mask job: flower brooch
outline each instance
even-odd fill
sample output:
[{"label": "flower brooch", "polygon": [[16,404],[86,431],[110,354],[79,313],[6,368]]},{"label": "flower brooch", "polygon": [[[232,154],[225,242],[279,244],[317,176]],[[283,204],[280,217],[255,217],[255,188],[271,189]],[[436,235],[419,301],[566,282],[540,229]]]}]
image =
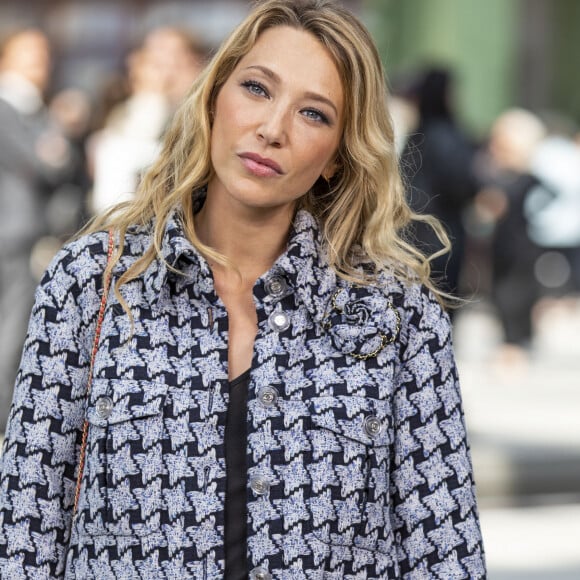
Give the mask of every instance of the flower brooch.
[{"label": "flower brooch", "polygon": [[395,341],[400,331],[401,323],[400,315],[390,301],[386,300],[383,294],[368,287],[355,286],[337,289],[331,299],[324,323],[324,328],[328,330],[335,347],[344,353],[360,360],[366,360],[376,357],[388,345]]}]

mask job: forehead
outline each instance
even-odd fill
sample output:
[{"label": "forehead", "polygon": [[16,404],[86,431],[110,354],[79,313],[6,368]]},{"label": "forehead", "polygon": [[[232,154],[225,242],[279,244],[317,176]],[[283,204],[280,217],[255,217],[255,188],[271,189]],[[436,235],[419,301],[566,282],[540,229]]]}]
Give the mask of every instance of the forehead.
[{"label": "forehead", "polygon": [[[314,34],[305,30],[285,25],[281,25],[268,28],[259,34],[254,45],[242,59],[242,61],[250,57],[259,55],[264,58],[269,52],[274,60],[285,56],[289,62],[293,56],[300,55],[305,52],[310,53],[313,57],[327,61],[326,65],[336,70],[336,66],[331,54]],[[307,68],[302,61],[302,67]]]},{"label": "forehead", "polygon": [[282,82],[286,82],[299,89],[322,92],[325,96],[342,101],[343,97],[343,89],[338,69],[331,54],[325,46],[310,32],[288,26],[277,26],[268,29],[261,33],[251,50],[241,59],[236,68],[237,70],[255,66],[266,67],[278,76]]}]

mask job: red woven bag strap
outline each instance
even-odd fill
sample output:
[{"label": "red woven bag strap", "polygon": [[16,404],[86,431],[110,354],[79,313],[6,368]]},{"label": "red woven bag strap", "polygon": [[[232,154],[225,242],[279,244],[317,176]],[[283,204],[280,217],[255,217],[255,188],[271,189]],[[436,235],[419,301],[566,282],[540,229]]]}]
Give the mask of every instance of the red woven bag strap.
[{"label": "red woven bag strap", "polygon": [[[100,306],[98,314],[94,339],[91,352],[89,371],[87,383],[86,393],[87,399],[91,389],[95,357],[97,351],[107,302],[107,298],[111,280],[111,273],[107,272],[105,276]],[[73,509],[73,516],[76,514],[84,470],[87,441],[89,425],[88,421],[85,419],[83,427],[79,463]],[[109,232],[106,270],[111,260],[114,248],[114,232],[112,228]]]}]

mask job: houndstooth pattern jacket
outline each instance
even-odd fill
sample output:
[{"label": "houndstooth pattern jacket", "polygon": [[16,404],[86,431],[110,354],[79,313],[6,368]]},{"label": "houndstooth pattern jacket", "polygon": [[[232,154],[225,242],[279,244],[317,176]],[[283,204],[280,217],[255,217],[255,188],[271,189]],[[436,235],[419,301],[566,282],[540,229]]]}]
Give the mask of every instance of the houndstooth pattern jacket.
[{"label": "houndstooth pattern jacket", "polygon": [[[91,234],[67,245],[54,260],[37,290],[1,461],[0,577],[8,579],[222,579],[225,489],[224,433],[228,396],[228,321],[224,304],[216,297],[210,268],[185,237],[178,210],[166,227],[162,248],[164,261],[154,261],[140,277],[124,286],[123,294],[134,316],[134,326],[112,292],[109,297],[89,397],[85,392],[106,256],[107,233]],[[295,220],[287,250],[253,288],[258,321],[246,412],[248,425],[247,547],[251,579],[438,579],[485,578],[484,559],[448,317],[424,286],[403,286],[388,274],[374,287],[355,287],[339,279],[325,262],[316,222],[303,210]],[[152,243],[149,231],[137,230],[127,234],[123,256],[113,275],[117,277]],[[77,515],[71,515],[84,417],[89,421],[87,454]]]}]

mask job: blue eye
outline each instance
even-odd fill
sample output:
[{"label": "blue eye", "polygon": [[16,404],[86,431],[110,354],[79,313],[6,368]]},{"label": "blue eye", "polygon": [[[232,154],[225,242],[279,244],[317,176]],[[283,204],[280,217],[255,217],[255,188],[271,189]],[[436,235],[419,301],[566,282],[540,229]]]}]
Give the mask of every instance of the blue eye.
[{"label": "blue eye", "polygon": [[267,91],[263,85],[257,81],[249,80],[250,81],[245,81],[241,83],[244,88],[252,95],[268,97],[269,95]]},{"label": "blue eye", "polygon": [[328,124],[329,122],[328,117],[320,111],[316,109],[306,109],[301,112],[305,117],[313,121],[321,123]]}]

